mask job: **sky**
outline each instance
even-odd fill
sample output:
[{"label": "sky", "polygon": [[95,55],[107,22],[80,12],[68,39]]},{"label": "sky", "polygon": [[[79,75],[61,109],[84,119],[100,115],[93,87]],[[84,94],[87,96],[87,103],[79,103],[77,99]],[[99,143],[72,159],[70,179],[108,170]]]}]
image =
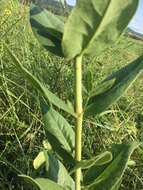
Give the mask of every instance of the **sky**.
[{"label": "sky", "polygon": [[[135,15],[131,21],[129,25],[130,28],[139,33],[142,33],[143,35],[143,0],[140,0],[139,6],[137,11]],[[77,0],[65,0],[69,3],[67,4],[74,5],[75,5],[76,1]]]},{"label": "sky", "polygon": [[140,0],[139,6],[137,11],[134,17],[129,25],[132,29],[138,32],[143,34],[143,0]]}]

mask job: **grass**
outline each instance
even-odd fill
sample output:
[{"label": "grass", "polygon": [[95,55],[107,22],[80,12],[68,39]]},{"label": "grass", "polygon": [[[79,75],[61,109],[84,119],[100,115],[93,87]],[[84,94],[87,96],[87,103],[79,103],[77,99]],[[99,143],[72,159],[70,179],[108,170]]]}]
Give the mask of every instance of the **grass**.
[{"label": "grass", "polygon": [[[17,71],[12,62],[4,46],[5,42],[9,47],[26,67],[55,93],[61,98],[73,101],[73,70],[72,63],[65,62],[65,60],[55,57],[39,46],[33,35],[28,22],[27,9],[23,9],[16,0],[9,0],[4,6],[0,8],[0,16],[1,20],[0,37],[1,41],[0,46],[0,145],[0,189],[7,190],[23,190],[24,188],[16,174],[24,173],[29,175],[33,173],[33,169],[32,164],[33,160],[42,146],[42,142],[45,138],[39,109],[38,98],[38,94],[28,82],[23,79],[22,74]],[[143,78],[143,73],[140,77],[120,100],[120,101],[101,116],[93,119],[84,121],[83,148],[83,158],[89,158],[96,153],[108,148],[113,142],[120,142],[124,139],[137,140],[143,140],[143,88],[142,84]],[[86,75],[88,71],[92,71],[95,82],[94,86],[108,75],[125,65],[143,53],[143,43],[127,37],[123,36],[118,44],[111,47],[108,51],[93,59],[87,58],[84,59],[84,83],[86,86]],[[136,166],[128,169],[125,176],[120,190],[143,190],[143,171],[142,167],[143,157],[143,149],[139,148],[135,153],[132,159],[136,161]]]}]

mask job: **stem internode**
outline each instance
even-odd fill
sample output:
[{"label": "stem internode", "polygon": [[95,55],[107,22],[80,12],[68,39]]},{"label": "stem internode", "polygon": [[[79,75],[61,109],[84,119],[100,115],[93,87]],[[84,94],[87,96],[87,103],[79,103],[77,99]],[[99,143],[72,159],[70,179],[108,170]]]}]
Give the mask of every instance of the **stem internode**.
[{"label": "stem internode", "polygon": [[[82,147],[82,124],[83,116],[82,99],[82,56],[78,56],[76,59],[75,64],[75,111],[77,116],[76,120],[75,137],[75,159],[77,162],[81,161]],[[75,190],[81,190],[80,179],[81,181],[81,169],[77,169],[75,173]]]}]

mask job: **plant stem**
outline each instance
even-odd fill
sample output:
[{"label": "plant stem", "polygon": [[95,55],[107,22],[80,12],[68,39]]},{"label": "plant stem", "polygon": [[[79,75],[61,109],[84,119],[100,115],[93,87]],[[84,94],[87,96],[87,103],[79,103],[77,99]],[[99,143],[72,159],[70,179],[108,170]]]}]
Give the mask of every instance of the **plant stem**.
[{"label": "plant stem", "polygon": [[[75,111],[77,116],[76,120],[75,137],[75,160],[77,161],[81,161],[82,145],[82,124],[83,116],[82,99],[82,56],[78,56],[76,59],[75,64]],[[81,169],[77,169],[75,173],[75,190],[81,190],[80,179],[81,181]]]}]

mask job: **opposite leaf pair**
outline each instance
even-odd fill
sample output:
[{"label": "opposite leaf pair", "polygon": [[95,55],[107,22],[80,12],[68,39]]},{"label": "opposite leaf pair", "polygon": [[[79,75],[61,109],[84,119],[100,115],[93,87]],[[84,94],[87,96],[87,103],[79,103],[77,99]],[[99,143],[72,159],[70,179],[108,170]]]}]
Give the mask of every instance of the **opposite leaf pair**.
[{"label": "opposite leaf pair", "polygon": [[[126,66],[115,72],[110,76],[109,76],[97,86],[97,88],[89,95],[88,100],[84,108],[84,114],[85,116],[89,116],[99,114],[103,112],[119,99],[126,91],[129,88],[139,75],[143,69],[143,56],[141,56]],[[70,102],[67,104],[50,91],[33,75],[25,68],[23,67],[21,63],[9,48],[5,45],[13,61],[17,68],[35,88],[35,89],[39,91],[42,96],[46,99],[46,101],[50,103],[70,114],[75,117],[76,117],[76,112],[75,114],[74,109],[71,102],[67,101]]]},{"label": "opposite leaf pair", "polygon": [[[76,164],[70,173],[75,172],[73,171],[79,167],[85,170],[86,170],[83,174],[82,189],[85,190],[117,190],[120,186],[124,172],[128,165],[128,162],[132,153],[139,145],[139,143],[123,143],[125,144],[115,145],[112,147],[111,152],[112,153],[108,152],[103,153],[96,157],[86,161],[80,161],[82,162]],[[34,161],[34,165],[36,168],[34,169],[39,169],[40,166],[44,164],[46,168],[46,172],[44,178],[36,178],[34,179],[24,175],[19,176],[25,179],[24,180],[28,183],[32,184],[40,190],[75,190],[74,183],[73,179],[72,179],[68,173],[68,172],[60,161],[56,159],[56,158],[51,151],[48,151],[48,153],[45,149],[44,151],[39,153],[39,154]]]}]

